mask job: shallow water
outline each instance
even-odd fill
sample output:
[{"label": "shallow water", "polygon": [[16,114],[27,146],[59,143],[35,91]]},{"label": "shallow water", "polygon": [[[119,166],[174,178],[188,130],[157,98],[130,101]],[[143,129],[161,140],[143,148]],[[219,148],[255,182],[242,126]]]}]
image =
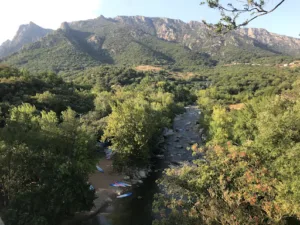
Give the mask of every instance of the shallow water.
[{"label": "shallow water", "polygon": [[[153,163],[154,165],[153,171],[158,170],[158,172],[152,172],[149,177],[143,180],[144,182],[138,186],[133,186],[132,191],[133,195],[127,198],[115,200],[113,204],[113,210],[109,213],[100,214],[91,224],[96,225],[151,225],[153,221],[152,206],[154,194],[160,192],[156,182],[163,175],[162,171],[170,165],[170,162],[181,162],[192,159],[191,152],[185,149],[193,143],[200,143],[200,138],[198,128],[196,124],[199,118],[199,109],[190,106],[185,113],[176,117],[174,121],[173,128],[175,133],[167,138],[165,142],[166,151],[165,152],[165,159],[158,160],[157,158]],[[290,217],[286,225],[300,225],[300,222]],[[92,177],[98,182],[100,182],[103,175],[99,174]],[[104,185],[112,181],[109,176],[104,184]],[[109,168],[109,165],[104,164],[101,166]],[[99,185],[103,185],[102,181]]]},{"label": "shallow water", "polygon": [[[143,184],[134,185],[130,191],[134,194],[128,198],[118,199],[114,200],[112,207],[112,211],[108,213],[102,213],[95,218],[90,224],[93,225],[151,225],[153,220],[152,211],[152,205],[154,194],[158,192],[158,187],[156,183],[156,180],[161,177],[162,174],[161,170],[157,172],[152,172],[147,178],[143,180]],[[165,167],[166,165],[163,160],[156,160],[154,166],[154,170]]]},{"label": "shallow water", "polygon": [[[153,220],[152,211],[152,205],[154,194],[157,193],[158,189],[156,181],[161,176],[161,172],[156,172],[158,173],[152,172],[148,178],[144,179],[144,183],[139,186],[135,186],[132,191],[133,195],[130,197],[122,199],[118,199],[118,200],[114,202],[114,206],[115,210],[110,216],[111,220],[111,225],[151,225]],[[161,168],[163,164],[161,161],[157,161],[155,170],[159,167]]]},{"label": "shallow water", "polygon": [[[170,161],[180,162],[191,159],[191,152],[187,151],[186,147],[190,146],[191,142],[200,142],[199,132],[197,130],[193,129],[199,118],[199,109],[191,107],[183,114],[176,117],[174,121],[173,128],[176,132],[168,137],[165,142],[166,151],[165,152],[165,159],[155,159],[153,163],[154,166],[153,171],[147,178],[143,180],[143,183],[138,186],[133,186],[132,191],[133,195],[127,198],[115,200],[113,204],[113,211],[109,214],[105,213],[98,216],[93,223],[93,225],[151,225],[154,218],[152,212],[152,206],[154,194],[158,193],[159,189],[156,182],[162,175],[162,171],[170,165]],[[100,179],[102,175],[95,176]]]}]

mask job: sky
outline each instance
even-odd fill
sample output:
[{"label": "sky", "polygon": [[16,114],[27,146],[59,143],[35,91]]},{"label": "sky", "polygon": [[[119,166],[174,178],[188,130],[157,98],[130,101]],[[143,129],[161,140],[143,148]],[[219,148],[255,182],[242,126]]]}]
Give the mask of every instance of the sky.
[{"label": "sky", "polygon": [[[199,4],[203,0],[0,0],[0,8],[2,9],[0,15],[0,44],[8,39],[12,39],[21,24],[27,24],[31,21],[42,27],[47,28],[55,29],[59,28],[60,24],[65,21],[69,22],[72,21],[83,20],[95,18],[101,15],[108,17],[115,17],[119,15],[138,15],[154,17],[164,17],[180,19],[186,22],[193,20],[200,21],[204,19],[209,22],[216,22],[220,15],[215,11]],[[265,28],[271,32],[295,37],[299,37],[300,29],[299,23],[300,19],[299,8],[300,10],[300,0],[286,0],[280,8],[271,14],[259,18],[249,25],[249,27]],[[278,2],[280,0],[269,0],[270,4]],[[219,0],[225,2],[229,0]]]}]

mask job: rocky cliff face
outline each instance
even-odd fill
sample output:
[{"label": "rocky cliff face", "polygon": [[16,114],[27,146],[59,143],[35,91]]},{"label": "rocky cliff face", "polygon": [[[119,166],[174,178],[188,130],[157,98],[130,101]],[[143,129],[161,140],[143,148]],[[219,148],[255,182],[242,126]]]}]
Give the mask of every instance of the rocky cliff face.
[{"label": "rocky cliff face", "polygon": [[277,34],[269,32],[268,31],[264,29],[252,28],[246,28],[236,31],[236,33],[242,36],[243,37],[247,37],[255,40],[259,42],[264,44],[275,51],[289,55],[295,56],[299,56],[300,54],[300,39]]},{"label": "rocky cliff face", "polygon": [[[105,63],[111,64],[132,65],[146,64],[165,65],[177,67],[188,67],[213,66],[217,63],[230,63],[234,62],[247,63],[260,58],[271,57],[300,56],[300,39],[274,34],[262,29],[241,29],[222,36],[210,32],[202,22],[193,21],[186,23],[180,20],[165,18],[153,18],[141,16],[119,16],[115,18],[107,18],[101,16],[95,19],[68,23],[64,22],[58,30],[46,35],[52,31],[43,29],[32,23],[21,26],[14,39],[6,42],[0,47],[0,58],[20,49],[18,53],[4,59],[5,63],[27,68],[34,68],[42,71],[46,69],[58,71],[66,71],[71,67],[75,69],[96,66]],[[22,48],[23,45],[33,43]]]},{"label": "rocky cliff face", "polygon": [[20,50],[24,45],[36,42],[37,41],[41,38],[45,36],[49,33],[53,31],[49,29],[45,29],[41,27],[40,27],[32,22],[28,23],[30,24],[20,26],[16,34],[12,40],[8,40],[1,45],[0,48],[0,58],[2,58]]},{"label": "rocky cliff face", "polygon": [[[205,25],[201,22],[193,21],[186,23],[180,20],[165,18],[153,18],[141,16],[119,16],[115,18],[107,18],[101,16],[95,19],[68,23],[64,22],[60,29],[66,32],[70,29],[86,32],[89,32],[91,36],[87,40],[88,44],[92,45],[93,49],[112,48],[111,52],[120,52],[120,46],[126,46],[130,44],[130,38],[141,40],[150,36],[164,41],[182,44],[182,45],[195,52],[205,52],[211,55],[224,54],[224,48],[243,48],[244,50],[253,51],[253,48],[259,48],[265,51],[287,55],[296,56],[300,56],[300,39],[285,36],[271,33],[264,29],[248,28],[238,30],[222,37],[213,35],[209,32]],[[29,25],[21,25],[16,35],[13,40],[4,42],[0,47],[0,58],[7,56],[21,49],[24,45],[35,42],[48,34],[51,30],[42,28],[31,22]],[[107,39],[108,38],[117,39],[113,47]]]},{"label": "rocky cliff face", "polygon": [[203,23],[195,21],[193,21],[186,23],[180,20],[176,20],[167,18],[150,18],[141,16],[131,17],[122,16],[114,19],[120,23],[137,27],[141,27],[144,31],[156,36],[157,37],[166,41],[181,43],[192,50],[198,51],[203,49],[208,51],[208,53],[214,54],[215,51],[217,54],[221,47],[231,45],[238,47],[247,45],[264,47],[266,50],[293,56],[300,56],[300,39],[271,33],[264,29],[248,28],[241,29],[226,35],[223,37],[215,37],[211,34]]}]

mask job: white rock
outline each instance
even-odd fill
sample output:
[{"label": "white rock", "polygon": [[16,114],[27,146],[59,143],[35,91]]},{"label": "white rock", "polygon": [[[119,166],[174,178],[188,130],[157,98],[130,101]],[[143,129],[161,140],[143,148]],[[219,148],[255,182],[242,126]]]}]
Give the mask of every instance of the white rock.
[{"label": "white rock", "polygon": [[126,180],[130,180],[130,177],[128,176],[124,176],[123,179]]},{"label": "white rock", "polygon": [[146,178],[147,176],[146,172],[144,170],[140,170],[142,171],[139,171],[139,176],[142,178]]},{"label": "white rock", "polygon": [[164,155],[156,155],[157,158],[162,159],[164,158]]},{"label": "white rock", "polygon": [[164,136],[166,137],[174,135],[174,131],[171,129],[165,128],[164,132],[163,133]]},{"label": "white rock", "polygon": [[131,183],[134,185],[138,183],[138,180],[131,180]]}]

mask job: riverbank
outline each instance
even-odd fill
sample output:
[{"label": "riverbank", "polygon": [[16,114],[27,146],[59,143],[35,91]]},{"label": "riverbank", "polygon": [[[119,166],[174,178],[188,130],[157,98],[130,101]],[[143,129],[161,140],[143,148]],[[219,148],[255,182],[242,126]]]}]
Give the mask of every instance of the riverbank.
[{"label": "riverbank", "polygon": [[[172,129],[165,133],[163,150],[164,154],[157,157],[153,163],[154,167],[147,177],[145,176],[142,182],[134,182],[131,190],[134,194],[130,197],[125,199],[115,199],[109,207],[102,213],[98,214],[91,224],[96,225],[102,224],[106,225],[151,225],[153,220],[152,210],[152,206],[154,195],[160,191],[156,183],[156,181],[164,175],[163,170],[169,167],[178,166],[183,163],[190,163],[193,158],[191,151],[186,150],[193,144],[200,142],[199,127],[198,123],[199,119],[200,111],[197,107],[191,106],[193,107],[187,107],[185,112],[175,117]],[[116,181],[122,181],[125,175],[121,174],[118,174],[113,171],[112,162],[111,160],[101,159],[98,164],[104,171],[104,173],[96,172],[90,176],[90,182],[95,188],[97,193],[98,199],[95,200],[95,204],[101,204],[104,199],[110,198],[110,195],[118,191],[118,189],[108,185]],[[131,180],[126,182],[131,182]]]}]

